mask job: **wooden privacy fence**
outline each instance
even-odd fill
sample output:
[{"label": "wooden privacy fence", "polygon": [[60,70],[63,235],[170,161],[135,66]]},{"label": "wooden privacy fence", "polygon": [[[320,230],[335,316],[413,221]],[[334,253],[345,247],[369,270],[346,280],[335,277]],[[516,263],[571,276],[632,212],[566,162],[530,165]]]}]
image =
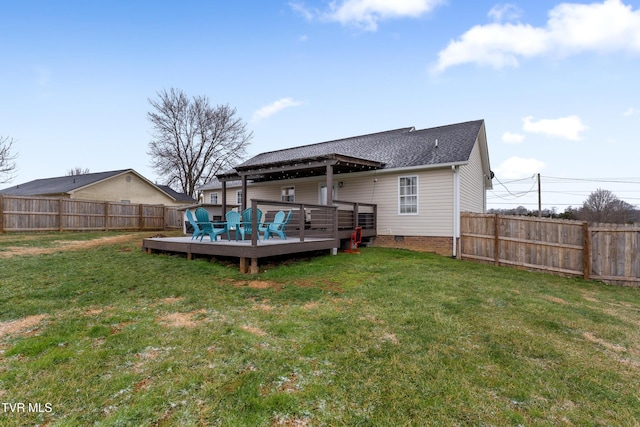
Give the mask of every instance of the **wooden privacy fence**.
[{"label": "wooden privacy fence", "polygon": [[605,224],[590,225],[585,222],[526,217],[485,214],[463,213],[461,219],[460,258],[488,262],[496,264],[549,272],[557,274],[581,276],[587,279],[595,279],[614,284],[634,286],[640,286],[640,227],[627,225]]},{"label": "wooden privacy fence", "polygon": [[182,215],[174,208],[161,205],[153,205],[79,200],[75,199],[61,198],[29,197],[0,195],[0,232],[57,231],[128,230],[164,230],[182,227]]}]

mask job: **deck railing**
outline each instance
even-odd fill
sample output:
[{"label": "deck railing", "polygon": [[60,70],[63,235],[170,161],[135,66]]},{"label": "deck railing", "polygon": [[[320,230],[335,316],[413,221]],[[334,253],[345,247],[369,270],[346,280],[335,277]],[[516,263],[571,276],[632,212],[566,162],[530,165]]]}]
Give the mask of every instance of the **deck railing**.
[{"label": "deck railing", "polygon": [[338,206],[338,230],[343,231],[352,232],[357,226],[361,226],[365,235],[375,235],[375,231],[377,228],[377,204],[351,202],[347,201],[333,200],[334,205]]},{"label": "deck railing", "polygon": [[[262,222],[272,222],[275,215],[280,210],[287,212],[293,210],[291,219],[286,229],[287,236],[299,238],[301,242],[311,238],[326,238],[338,240],[349,236],[357,226],[361,226],[367,232],[363,235],[371,236],[375,235],[377,216],[377,208],[375,204],[358,203],[334,200],[333,206],[304,203],[288,202],[260,199],[251,199],[251,205],[254,215],[252,222],[257,223],[257,208],[263,212]],[[254,233],[252,237],[252,245],[257,245],[258,236]]]}]

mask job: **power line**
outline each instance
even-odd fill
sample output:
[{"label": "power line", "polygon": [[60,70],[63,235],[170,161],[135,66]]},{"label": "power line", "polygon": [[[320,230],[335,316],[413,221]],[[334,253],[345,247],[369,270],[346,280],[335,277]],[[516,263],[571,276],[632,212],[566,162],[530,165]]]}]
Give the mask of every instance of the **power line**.
[{"label": "power line", "polygon": [[[543,204],[549,206],[579,206],[595,190],[570,189],[575,185],[584,185],[590,183],[602,184],[615,194],[628,203],[640,201],[640,187],[636,190],[632,188],[640,184],[640,177],[590,178],[559,177],[541,175],[542,185],[542,195],[579,197],[584,199],[570,203],[565,200],[557,201],[553,200]],[[503,205],[524,205],[537,206],[535,202],[527,202],[534,196],[536,184],[534,175],[529,177],[500,181],[496,176],[496,180],[504,190],[500,189],[491,190],[487,196],[487,200],[492,204]],[[524,185],[528,185],[528,189],[518,190]],[[519,202],[512,202],[517,199],[525,199]],[[558,184],[564,188],[558,189]],[[640,208],[636,203],[635,208]],[[634,186],[629,189],[629,185]],[[550,185],[553,189],[548,189]]]}]

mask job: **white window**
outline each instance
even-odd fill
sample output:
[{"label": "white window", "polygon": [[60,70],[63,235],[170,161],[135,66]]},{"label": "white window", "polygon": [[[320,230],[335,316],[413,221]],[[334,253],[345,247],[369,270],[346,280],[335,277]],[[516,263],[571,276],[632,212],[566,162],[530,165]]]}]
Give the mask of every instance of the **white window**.
[{"label": "white window", "polygon": [[210,203],[213,204],[218,204],[218,193],[216,192],[214,192],[210,194]]},{"label": "white window", "polygon": [[242,190],[238,190],[236,193],[236,202],[239,206],[240,205],[242,204]]},{"label": "white window", "polygon": [[287,186],[285,187],[281,187],[281,201],[286,202],[295,202],[295,187],[293,186]]},{"label": "white window", "polygon": [[418,176],[406,176],[404,177],[399,177],[399,214],[418,214]]}]

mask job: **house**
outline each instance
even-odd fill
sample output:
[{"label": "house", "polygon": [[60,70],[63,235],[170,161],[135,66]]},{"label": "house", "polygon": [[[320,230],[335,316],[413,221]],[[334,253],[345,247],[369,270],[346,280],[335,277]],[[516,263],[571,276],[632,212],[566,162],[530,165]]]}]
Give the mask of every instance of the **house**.
[{"label": "house", "polygon": [[177,192],[166,186],[160,186],[153,183],[132,169],[121,170],[39,179],[0,190],[0,194],[8,195],[46,197],[59,197],[75,199],[145,204],[160,204],[168,206],[180,206],[196,203],[194,199],[187,195]]},{"label": "house", "polygon": [[376,228],[373,244],[377,246],[408,248],[456,256],[460,227],[460,213],[464,211],[484,213],[486,209],[486,191],[492,188],[493,173],[490,168],[484,119],[419,130],[410,127],[312,144],[259,154],[230,170],[217,176],[219,182],[200,188],[206,201],[216,201],[224,212],[229,201],[239,204],[240,208],[249,206],[247,200],[262,199],[324,205],[341,201],[376,205]]}]

